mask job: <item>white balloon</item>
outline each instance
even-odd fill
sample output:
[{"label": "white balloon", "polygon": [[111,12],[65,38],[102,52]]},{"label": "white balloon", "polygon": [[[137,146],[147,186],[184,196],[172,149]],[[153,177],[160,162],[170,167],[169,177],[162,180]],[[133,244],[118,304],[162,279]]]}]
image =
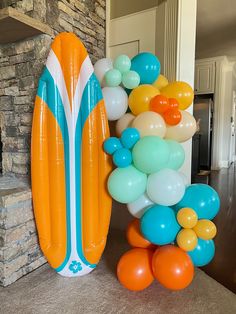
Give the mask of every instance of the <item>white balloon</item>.
[{"label": "white balloon", "polygon": [[145,193],[139,197],[136,201],[127,204],[128,209],[131,215],[135,216],[133,217],[141,218],[146,211],[147,211],[150,206],[154,204],[148,197],[146,193]]},{"label": "white balloon", "polygon": [[118,86],[119,87],[104,87],[102,90],[104,100],[107,114],[108,120],[113,121],[120,119],[125,113],[127,111],[128,105],[128,97],[125,91],[122,87]]},{"label": "white balloon", "polygon": [[191,183],[190,184],[189,180],[185,174],[181,172],[179,172],[180,177],[181,176],[186,187],[190,185]]},{"label": "white balloon", "polygon": [[160,205],[169,206],[175,205],[181,200],[184,195],[185,191],[185,187],[183,179],[181,175],[177,171],[170,169],[163,169],[159,171],[150,175],[149,175],[147,183],[147,194],[150,199],[154,202]]},{"label": "white balloon", "polygon": [[111,59],[109,58],[103,58],[99,60],[94,64],[94,72],[101,85],[101,86],[105,86],[106,82],[105,81],[105,73],[110,70],[113,69],[113,64]]},{"label": "white balloon", "polygon": [[116,130],[117,136],[119,136],[120,137],[122,132],[127,128],[131,126],[131,124],[135,117],[134,115],[130,113],[127,113],[124,115],[117,121],[116,126]]}]

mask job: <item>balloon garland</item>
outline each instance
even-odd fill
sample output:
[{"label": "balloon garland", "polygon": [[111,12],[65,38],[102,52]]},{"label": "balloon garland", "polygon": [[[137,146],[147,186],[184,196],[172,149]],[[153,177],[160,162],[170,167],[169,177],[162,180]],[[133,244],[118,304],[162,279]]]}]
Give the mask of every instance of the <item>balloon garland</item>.
[{"label": "balloon garland", "polygon": [[160,74],[160,63],[157,57],[151,53],[145,52],[137,55],[131,60],[125,55],[118,56],[114,61],[106,58],[100,60],[94,65],[95,73],[103,87],[102,91],[109,121],[117,121],[116,126],[117,137],[111,137],[104,142],[104,151],[112,156],[113,162],[117,168],[113,170],[108,179],[108,190],[113,199],[121,203],[127,204],[128,210],[135,218],[127,227],[127,239],[132,249],[125,253],[120,259],[117,266],[117,273],[118,279],[123,286],[130,290],[142,290],[149,286],[155,278],[165,287],[172,290],[182,290],[190,284],[194,276],[194,266],[203,266],[209,263],[214,257],[215,248],[213,239],[216,234],[216,225],[211,221],[217,214],[220,207],[220,201],[217,192],[208,185],[200,184],[189,184],[185,175],[178,171],[184,163],[185,153],[181,143],[190,139],[196,131],[196,122],[193,116],[185,110],[191,105],[194,95],[193,90],[190,85],[184,82],[168,82],[167,78]]}]

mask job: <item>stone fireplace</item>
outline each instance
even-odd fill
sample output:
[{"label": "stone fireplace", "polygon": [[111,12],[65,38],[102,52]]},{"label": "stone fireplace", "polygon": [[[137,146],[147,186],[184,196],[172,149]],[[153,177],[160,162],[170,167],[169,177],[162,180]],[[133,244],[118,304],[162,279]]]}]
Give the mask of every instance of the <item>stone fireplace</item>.
[{"label": "stone fireplace", "polygon": [[[45,260],[39,248],[33,215],[30,182],[30,147],[32,116],[38,80],[44,66],[53,37],[58,33],[64,31],[74,32],[84,43],[90,55],[92,62],[104,56],[105,50],[105,0],[3,0],[0,4],[0,9],[10,7],[23,16],[31,17],[31,21],[41,22],[47,31],[32,37],[28,37],[12,42],[6,42],[0,44],[0,173],[0,285],[6,286],[43,264]],[[14,34],[17,38],[17,28]],[[8,38],[6,33],[5,38]]]}]

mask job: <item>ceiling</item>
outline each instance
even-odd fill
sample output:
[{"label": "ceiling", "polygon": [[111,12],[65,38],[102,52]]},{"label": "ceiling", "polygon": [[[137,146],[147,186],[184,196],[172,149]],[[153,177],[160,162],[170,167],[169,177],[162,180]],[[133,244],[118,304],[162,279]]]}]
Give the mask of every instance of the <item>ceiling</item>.
[{"label": "ceiling", "polygon": [[196,58],[200,58],[220,56],[224,55],[231,56],[236,56],[236,0],[197,0],[198,7],[197,12],[197,27],[196,50]]}]

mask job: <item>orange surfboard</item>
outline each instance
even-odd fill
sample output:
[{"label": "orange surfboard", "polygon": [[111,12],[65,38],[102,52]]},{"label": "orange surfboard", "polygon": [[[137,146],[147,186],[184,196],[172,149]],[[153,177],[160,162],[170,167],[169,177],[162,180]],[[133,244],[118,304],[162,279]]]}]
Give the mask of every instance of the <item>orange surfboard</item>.
[{"label": "orange surfboard", "polygon": [[93,69],[90,59],[84,46],[78,38],[72,33],[62,33],[57,36],[52,44],[45,68],[40,79],[34,109],[32,132],[31,161],[33,202],[35,216],[41,249],[52,267],[60,274],[64,276],[80,276],[88,273],[95,268],[104,250],[109,226],[111,210],[111,199],[107,192],[106,185],[107,178],[111,170],[111,164],[108,156],[103,150],[103,141],[109,137],[109,128],[100,86]]}]

